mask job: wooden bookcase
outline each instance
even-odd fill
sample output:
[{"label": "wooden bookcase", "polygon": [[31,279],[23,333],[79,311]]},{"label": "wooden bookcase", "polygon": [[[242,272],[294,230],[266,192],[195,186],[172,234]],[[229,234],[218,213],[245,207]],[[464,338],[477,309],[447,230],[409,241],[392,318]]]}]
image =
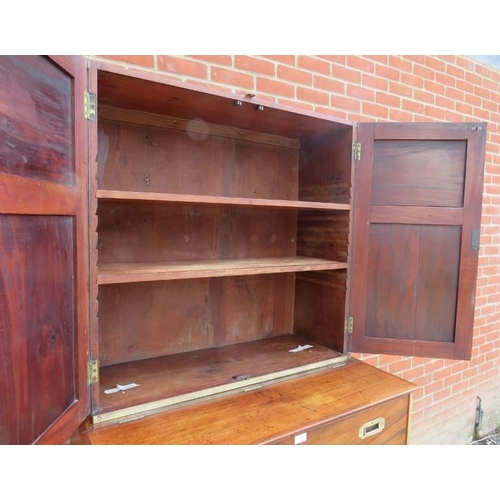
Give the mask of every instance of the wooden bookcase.
[{"label": "wooden bookcase", "polygon": [[[232,99],[98,70],[97,89],[98,93],[96,187],[97,321],[99,381],[93,408],[93,420],[97,423],[258,384],[347,361],[344,335],[351,195],[353,129],[351,125],[257,105],[250,98]],[[139,386],[109,394],[103,391],[131,383]]]},{"label": "wooden bookcase", "polygon": [[0,337],[0,443],[19,444],[76,441],[92,443],[320,443],[359,444],[406,443],[414,385],[352,358],[350,352],[471,359],[486,127],[485,123],[352,123],[259,100],[257,96],[231,94],[197,87],[153,73],[73,56],[1,56],[0,81],[4,141],[0,143],[0,330],[7,333]]}]

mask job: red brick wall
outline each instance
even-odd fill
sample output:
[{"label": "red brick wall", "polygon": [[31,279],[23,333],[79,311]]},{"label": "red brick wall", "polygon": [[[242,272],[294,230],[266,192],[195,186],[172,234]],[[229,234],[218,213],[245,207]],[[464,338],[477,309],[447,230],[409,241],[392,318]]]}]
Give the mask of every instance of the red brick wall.
[{"label": "red brick wall", "polygon": [[414,399],[410,441],[414,444],[461,444],[470,442],[474,427],[476,398],[481,397],[484,411],[483,434],[500,424],[500,126],[500,72],[461,56],[356,56],[352,55],[318,56],[299,55],[253,56],[210,55],[206,56],[91,56],[110,60],[136,68],[142,66],[149,71],[162,72],[187,82],[227,89],[237,94],[252,92],[264,99],[305,109],[313,110],[354,121],[488,121],[488,128],[479,274],[477,293],[473,351],[471,362],[412,357],[360,355],[365,361],[416,383],[419,387]]}]

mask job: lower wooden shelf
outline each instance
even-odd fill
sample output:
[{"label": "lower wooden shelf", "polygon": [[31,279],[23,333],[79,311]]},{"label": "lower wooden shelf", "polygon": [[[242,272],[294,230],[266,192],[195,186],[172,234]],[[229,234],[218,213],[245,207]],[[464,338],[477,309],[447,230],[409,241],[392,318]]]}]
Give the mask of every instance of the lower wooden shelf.
[{"label": "lower wooden shelf", "polygon": [[[99,372],[99,390],[98,407],[94,413],[93,419],[96,423],[110,420],[125,419],[137,414],[184,403],[230,391],[241,390],[281,378],[332,365],[337,365],[346,361],[349,357],[321,345],[294,334],[289,334],[254,341],[130,362],[102,367]],[[103,391],[111,390],[136,383],[137,386],[107,394]]]},{"label": "lower wooden shelf", "polygon": [[84,423],[73,441],[86,444],[288,444],[406,444],[411,410],[411,393],[416,387],[411,383],[355,359],[350,359],[337,367],[328,367],[314,373],[307,373],[254,390],[230,395],[180,408],[164,411],[128,422],[96,424],[89,420]]},{"label": "lower wooden shelf", "polygon": [[244,259],[208,260],[147,263],[127,263],[99,264],[98,284],[130,283],[134,282],[185,279],[247,275],[285,273],[294,272],[346,269],[347,263],[299,256],[295,257],[256,258]]},{"label": "lower wooden shelf", "polygon": [[158,193],[156,192],[109,190],[102,190],[97,190],[97,198],[102,201],[122,201],[138,203],[139,202],[196,204],[201,205],[215,205],[245,207],[314,210],[319,210],[350,211],[350,203],[330,203],[310,201],[265,199],[237,197],[213,196],[190,194]]}]

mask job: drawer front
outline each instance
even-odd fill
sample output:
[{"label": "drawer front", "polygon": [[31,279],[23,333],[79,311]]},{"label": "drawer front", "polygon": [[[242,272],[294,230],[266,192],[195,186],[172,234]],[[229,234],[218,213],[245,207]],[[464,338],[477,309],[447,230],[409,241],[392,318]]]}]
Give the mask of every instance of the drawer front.
[{"label": "drawer front", "polygon": [[372,444],[376,445],[387,444],[406,444],[407,440],[408,416],[410,396],[406,395],[398,398],[355,413],[326,424],[322,424],[278,441],[272,444],[337,444],[341,445],[364,444]]}]

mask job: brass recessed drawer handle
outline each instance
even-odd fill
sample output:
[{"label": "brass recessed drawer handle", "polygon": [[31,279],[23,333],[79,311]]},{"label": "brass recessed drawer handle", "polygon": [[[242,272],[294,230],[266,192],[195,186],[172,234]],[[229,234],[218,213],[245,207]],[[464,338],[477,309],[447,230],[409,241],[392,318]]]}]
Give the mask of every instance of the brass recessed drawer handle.
[{"label": "brass recessed drawer handle", "polygon": [[381,417],[365,423],[360,427],[359,432],[359,437],[362,439],[372,436],[379,433],[384,429],[385,425],[385,418]]}]

